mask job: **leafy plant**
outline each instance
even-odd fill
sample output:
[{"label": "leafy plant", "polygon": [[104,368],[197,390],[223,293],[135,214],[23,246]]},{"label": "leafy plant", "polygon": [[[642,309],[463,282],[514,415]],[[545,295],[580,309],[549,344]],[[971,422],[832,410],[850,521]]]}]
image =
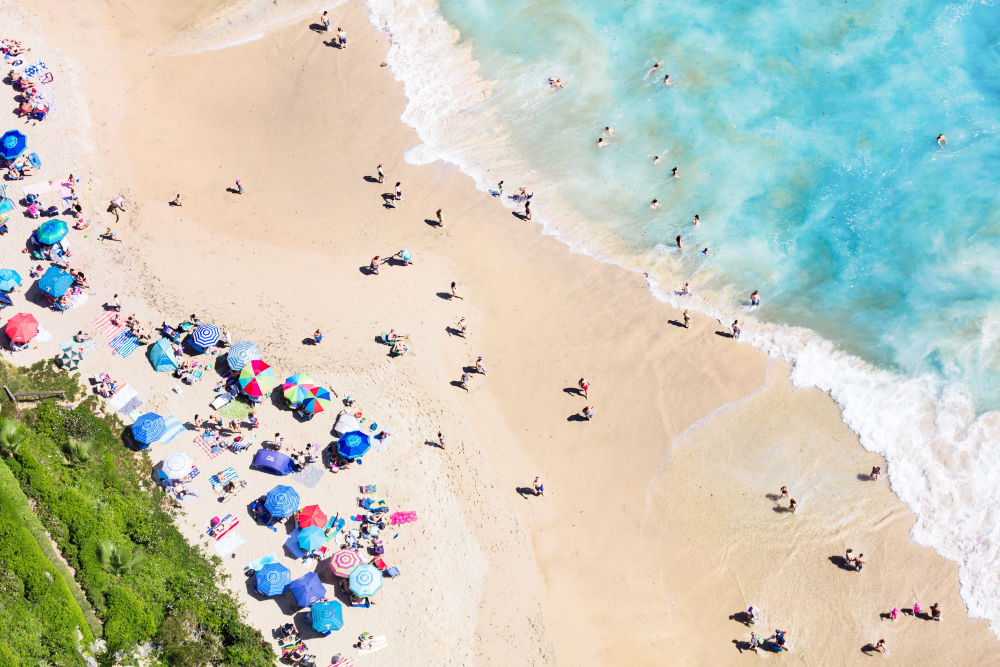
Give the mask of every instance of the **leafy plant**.
[{"label": "leafy plant", "polygon": [[0,418],[0,449],[8,458],[14,456],[28,439],[31,433],[18,422],[9,418]]},{"label": "leafy plant", "polygon": [[121,547],[106,539],[98,545],[98,555],[105,570],[119,577],[130,572],[141,564],[145,559],[145,555],[141,550]]},{"label": "leafy plant", "polygon": [[93,440],[85,439],[70,438],[63,448],[64,453],[67,459],[67,465],[73,466],[77,466],[87,462],[91,459],[94,444]]}]

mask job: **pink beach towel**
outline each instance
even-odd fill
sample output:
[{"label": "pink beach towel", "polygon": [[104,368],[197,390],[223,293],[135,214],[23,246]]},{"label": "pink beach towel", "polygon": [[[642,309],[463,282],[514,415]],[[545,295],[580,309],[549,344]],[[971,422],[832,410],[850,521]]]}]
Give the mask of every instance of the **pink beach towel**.
[{"label": "pink beach towel", "polygon": [[391,525],[398,525],[413,522],[417,520],[417,516],[415,511],[409,511],[407,512],[397,512],[390,515]]},{"label": "pink beach towel", "polygon": [[[215,437],[211,438],[211,442],[207,441],[203,436],[197,436],[194,441],[196,445],[206,453],[211,460],[221,454],[224,450],[224,446]],[[218,450],[213,452],[213,446]]]}]

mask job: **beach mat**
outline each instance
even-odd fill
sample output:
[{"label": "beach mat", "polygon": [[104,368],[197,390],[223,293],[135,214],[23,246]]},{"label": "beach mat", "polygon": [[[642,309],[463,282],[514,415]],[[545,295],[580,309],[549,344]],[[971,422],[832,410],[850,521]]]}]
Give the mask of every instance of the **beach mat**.
[{"label": "beach mat", "polygon": [[245,539],[242,538],[236,530],[231,530],[222,538],[214,542],[213,547],[220,557],[224,557],[234,552],[240,546],[245,543]]},{"label": "beach mat", "polygon": [[128,357],[139,345],[139,340],[135,335],[128,331],[123,331],[109,342],[111,348],[124,358]]},{"label": "beach mat", "polygon": [[284,543],[284,545],[292,555],[294,557],[299,559],[304,557],[308,554],[300,548],[297,541],[300,531],[297,527],[288,537]]},{"label": "beach mat", "polygon": [[137,392],[126,383],[120,387],[112,397],[108,399],[108,405],[117,411],[121,411],[124,406],[133,399],[137,397]]},{"label": "beach mat", "polygon": [[291,479],[308,488],[312,489],[316,487],[323,476],[324,472],[323,467],[317,464],[312,464],[301,472],[290,475]]},{"label": "beach mat", "polygon": [[203,452],[207,454],[210,459],[213,459],[221,454],[226,449],[218,444],[214,445],[219,449],[213,452],[212,449],[213,445],[208,442],[204,437],[199,435],[195,438],[194,442]]},{"label": "beach mat", "polygon": [[116,325],[111,321],[115,315],[115,311],[106,311],[92,322],[92,326],[100,333],[104,335],[109,341],[116,337],[125,329],[125,325]]},{"label": "beach mat", "polygon": [[386,635],[379,635],[372,638],[369,642],[369,648],[365,649],[361,648],[358,649],[360,654],[368,654],[386,648],[388,644]]},{"label": "beach mat", "polygon": [[167,444],[181,432],[185,430],[185,426],[181,422],[171,415],[164,419],[165,428],[164,433],[157,442],[161,444]]},{"label": "beach mat", "polygon": [[238,419],[243,420],[248,416],[253,407],[246,403],[240,400],[233,400],[218,410],[218,414],[225,419]]}]

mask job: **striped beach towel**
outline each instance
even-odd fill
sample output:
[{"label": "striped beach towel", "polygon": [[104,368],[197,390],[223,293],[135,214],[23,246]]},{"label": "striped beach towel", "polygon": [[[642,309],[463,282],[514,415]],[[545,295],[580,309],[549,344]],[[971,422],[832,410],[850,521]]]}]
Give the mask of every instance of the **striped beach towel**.
[{"label": "striped beach towel", "polygon": [[128,357],[139,345],[139,339],[129,331],[121,331],[114,339],[110,341],[111,348],[117,352],[123,358]]},{"label": "striped beach towel", "polygon": [[116,325],[113,321],[114,316],[116,315],[116,311],[106,311],[91,324],[96,330],[104,335],[109,341],[116,337],[125,329],[125,325]]},{"label": "striped beach towel", "polygon": [[164,423],[164,433],[158,441],[161,444],[166,444],[168,443],[181,432],[186,430],[184,424],[171,415],[165,418]]},{"label": "striped beach towel", "polygon": [[207,440],[202,436],[198,435],[194,440],[195,444],[212,459],[218,456],[224,451],[224,447],[219,440],[213,437]]},{"label": "striped beach towel", "polygon": [[221,493],[221,489],[227,482],[239,479],[238,475],[233,467],[229,467],[210,478],[210,482],[216,493]]}]

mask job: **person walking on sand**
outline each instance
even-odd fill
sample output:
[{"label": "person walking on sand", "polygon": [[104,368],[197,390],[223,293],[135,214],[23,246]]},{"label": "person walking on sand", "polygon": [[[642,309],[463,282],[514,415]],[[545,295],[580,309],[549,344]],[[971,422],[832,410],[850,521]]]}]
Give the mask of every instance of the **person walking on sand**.
[{"label": "person walking on sand", "polygon": [[582,413],[586,420],[591,421],[595,414],[593,407],[588,405],[583,408]]},{"label": "person walking on sand", "polygon": [[337,32],[337,37],[340,50],[341,49],[346,49],[347,39],[345,30],[341,27],[338,27]]},{"label": "person walking on sand", "polygon": [[856,558],[853,559],[853,565],[856,572],[860,572],[865,564],[865,561],[863,561],[863,554],[859,554]]},{"label": "person walking on sand", "polygon": [[689,311],[688,310],[684,310],[682,316],[683,314],[683,322],[684,328],[689,328],[691,319],[689,315]]},{"label": "person walking on sand", "polygon": [[869,476],[871,480],[876,481],[878,480],[881,472],[880,466],[874,466]]},{"label": "person walking on sand", "polygon": [[779,500],[779,501],[784,498],[788,498],[789,496],[789,492],[787,486],[782,485],[780,489]]},{"label": "person walking on sand", "polygon": [[445,439],[441,431],[440,430],[437,434],[438,440],[438,445],[442,450],[446,450],[446,446]]},{"label": "person walking on sand", "polygon": [[467,329],[467,325],[466,320],[463,316],[457,324],[457,329],[459,334],[464,338],[466,337]]},{"label": "person walking on sand", "polygon": [[320,20],[321,23],[324,27],[324,31],[329,31],[330,21],[328,15],[328,11],[323,11]]},{"label": "person walking on sand", "polygon": [[853,567],[854,557],[852,548],[848,548],[845,552],[845,561],[848,566]]},{"label": "person walking on sand", "polygon": [[754,290],[750,296],[750,304],[752,307],[756,307],[760,305],[760,301],[759,294],[758,290]]},{"label": "person walking on sand", "polygon": [[461,299],[464,297],[459,296],[457,293],[456,286],[456,282],[452,280],[451,285],[451,297],[453,298],[457,298]]},{"label": "person walking on sand", "polygon": [[396,182],[395,187],[394,197],[394,201],[398,202],[403,200],[403,194],[401,188],[401,182]]},{"label": "person walking on sand", "polygon": [[919,601],[918,601],[914,603],[913,608],[913,614],[916,618],[917,617],[921,611],[921,607],[920,606]]},{"label": "person walking on sand", "polygon": [[886,656],[887,652],[885,645],[885,639],[879,639],[875,646],[875,649],[882,654]]},{"label": "person walking on sand", "polygon": [[486,374],[485,368],[482,356],[479,356],[475,364],[476,372],[485,376]]},{"label": "person walking on sand", "polygon": [[796,499],[790,499],[789,504],[788,511],[792,513],[795,513],[797,508],[797,504],[795,500]]},{"label": "person walking on sand", "polygon": [[538,475],[534,480],[533,485],[534,494],[536,497],[544,495],[544,486]]},{"label": "person walking on sand", "polygon": [[524,214],[526,219],[530,221],[532,219],[532,215],[530,207],[530,201],[526,200],[525,203],[525,212]]},{"label": "person walking on sand", "polygon": [[752,625],[756,623],[757,620],[759,620],[759,615],[756,609],[752,605],[748,607],[747,614],[748,623]]},{"label": "person walking on sand", "polygon": [[442,209],[438,208],[436,212],[437,221],[439,226],[443,227],[443,224]]},{"label": "person walking on sand", "polygon": [[938,603],[933,603],[930,608],[930,612],[932,620],[937,621],[941,621],[941,611]]},{"label": "person walking on sand", "polygon": [[504,181],[502,180],[498,182],[497,186],[497,190],[498,196],[502,196],[503,192],[503,187]]},{"label": "person walking on sand", "polygon": [[115,293],[109,307],[110,310],[117,312],[121,312],[122,304],[118,294]]},{"label": "person walking on sand", "polygon": [[749,648],[756,653],[761,644],[759,638],[753,630],[750,635]]},{"label": "person walking on sand", "polygon": [[941,147],[943,148],[947,143],[947,139],[944,134],[939,134],[936,139],[937,144]]},{"label": "person walking on sand", "polygon": [[589,382],[584,378],[580,378],[578,385],[580,392],[584,395],[585,399],[589,399],[588,393],[589,389]]},{"label": "person walking on sand", "polygon": [[893,607],[893,608],[889,614],[890,620],[895,621],[896,621],[898,617],[899,611],[898,607]]},{"label": "person walking on sand", "polygon": [[380,162],[377,166],[377,177],[379,183],[383,183],[385,175],[383,166]]},{"label": "person walking on sand", "polygon": [[464,371],[459,382],[461,386],[464,390],[469,391],[468,387],[468,383],[471,379],[469,373]]},{"label": "person walking on sand", "polygon": [[370,271],[377,276],[379,273],[379,269],[381,262],[381,257],[377,255],[371,259],[369,267]]}]

